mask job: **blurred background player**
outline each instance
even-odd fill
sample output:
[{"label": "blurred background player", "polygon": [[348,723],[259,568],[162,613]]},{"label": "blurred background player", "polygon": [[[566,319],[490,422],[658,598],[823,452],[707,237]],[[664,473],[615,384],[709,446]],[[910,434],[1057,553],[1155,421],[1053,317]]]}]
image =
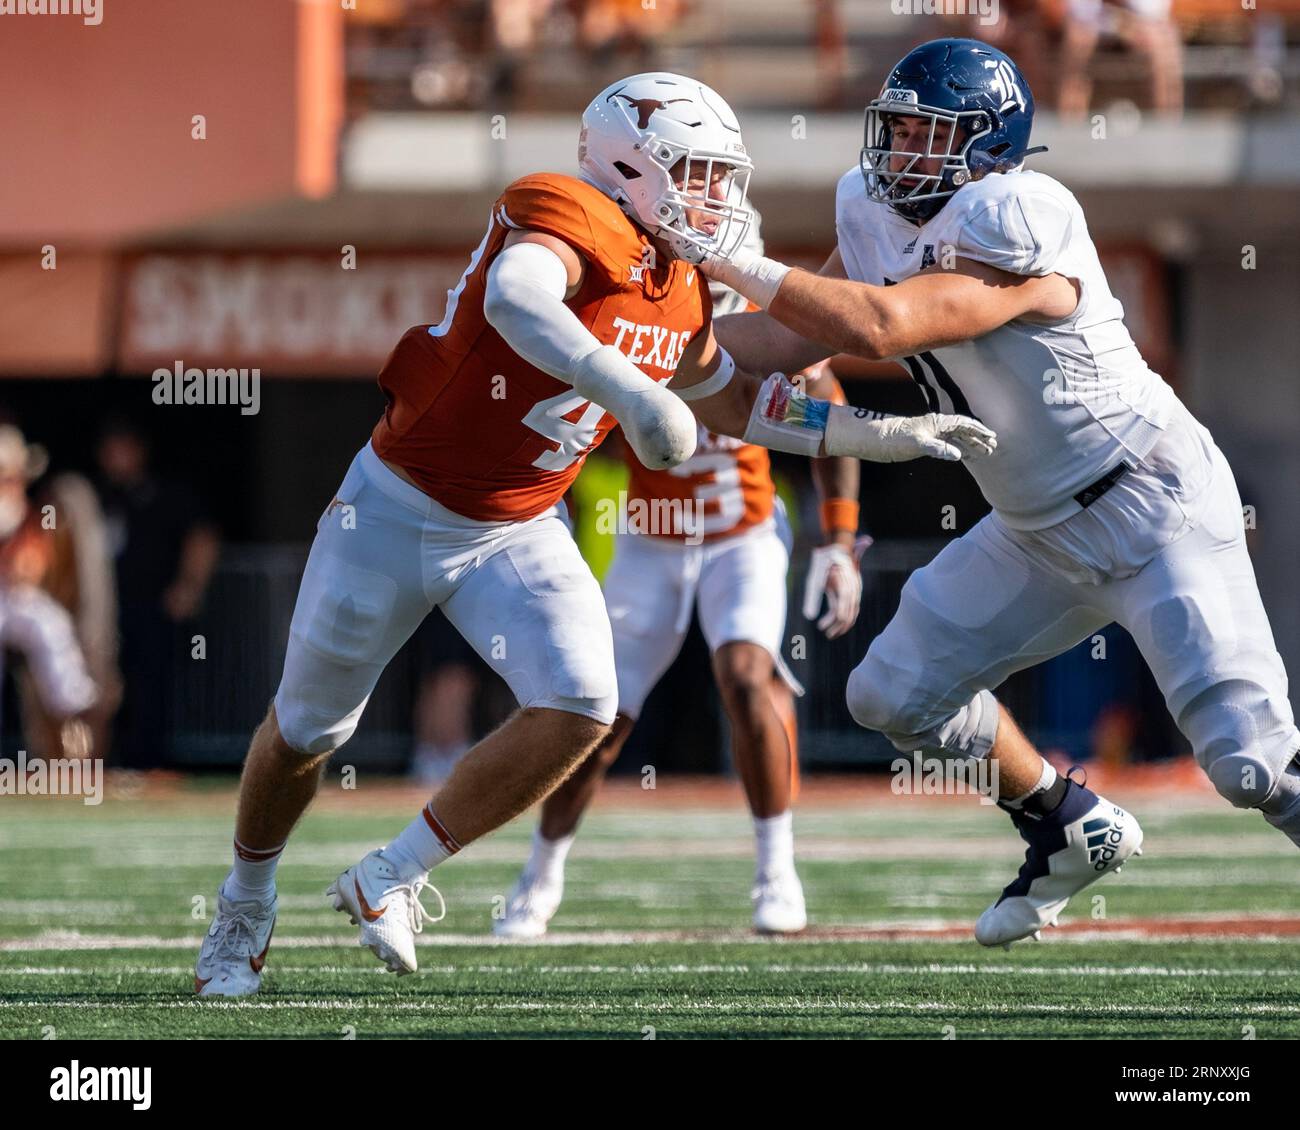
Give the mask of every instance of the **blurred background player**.
[{"label": "blurred background player", "polygon": [[[791,804],[797,757],[793,694],[802,692],[782,659],[790,537],[773,479],[768,450],[700,427],[695,456],[670,470],[648,470],[624,447],[630,475],[627,507],[675,520],[672,528],[632,521],[620,535],[603,590],[613,632],[619,707],[611,732],[577,770],[543,803],[530,857],[493,931],[501,937],[534,938],[543,935],[562,898],[565,863],[582,816],[629,737],[646,698],[679,653],[696,608],[712,658],[713,673],[730,723],[732,754],[754,822],[757,858],[752,893],[754,927],[761,933],[794,933],[807,925],[805,901],[795,867]],[[858,462],[847,458],[814,459],[811,472],[821,504],[825,542],[816,551],[806,602],[817,611],[825,594],[830,608],[819,624],[831,639],[847,632],[857,619],[862,584],[854,551],[858,519]],[[803,376],[808,394],[844,403],[843,391],[824,363]],[[745,300],[721,284],[710,283],[715,316],[746,309]],[[744,243],[748,252],[762,254],[757,215]]]},{"label": "blurred background player", "polygon": [[445,781],[460,758],[472,747],[477,735],[484,734],[505,720],[514,704],[508,688],[437,609],[423,621],[415,636],[421,667],[413,706],[411,776],[425,786],[436,786]]},{"label": "blurred background player", "polygon": [[28,445],[22,433],[14,425],[0,425],[0,646],[22,657],[25,669],[20,684],[28,685],[30,697],[24,708],[27,751],[37,757],[86,757],[92,753],[92,731],[84,719],[97,700],[97,687],[89,674],[71,611],[50,591],[51,587],[75,598],[75,573],[71,579],[73,594],[67,594],[70,579],[61,569],[55,534],[61,519],[66,529],[72,517],[52,506],[34,507],[28,495],[29,484],[44,473],[48,458],[42,449]]}]

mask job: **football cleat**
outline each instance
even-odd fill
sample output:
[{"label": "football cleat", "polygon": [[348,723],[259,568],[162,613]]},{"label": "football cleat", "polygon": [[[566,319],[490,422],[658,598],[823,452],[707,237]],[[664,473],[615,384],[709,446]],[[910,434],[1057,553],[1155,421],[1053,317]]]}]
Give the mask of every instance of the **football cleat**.
[{"label": "football cleat", "polygon": [[[418,966],[415,948],[415,936],[422,932],[424,924],[441,921],[446,913],[445,902],[437,889],[428,884],[426,875],[403,881],[396,866],[379,848],[371,852],[357,864],[345,870],[327,889],[334,909],[347,913],[352,923],[360,928],[359,945],[368,948],[388,970],[401,976],[414,973]],[[419,894],[427,886],[439,900],[441,911],[437,917],[431,916],[420,902]]]},{"label": "football cleat", "polygon": [[494,921],[492,931],[495,936],[510,939],[523,940],[540,938],[546,934],[549,921],[557,911],[563,896],[563,876],[547,881],[525,869],[507,901],[504,916]]},{"label": "football cleat", "polygon": [[805,930],[807,923],[806,907],[801,884],[794,870],[779,874],[758,878],[751,892],[751,898],[754,904],[753,917],[753,928],[760,934],[792,934]]},{"label": "football cleat", "polygon": [[1040,819],[1016,810],[1009,814],[1029,848],[1017,877],[981,915],[975,927],[975,939],[984,946],[1008,945],[1024,937],[1040,937],[1041,928],[1055,925],[1069,898],[1104,875],[1117,872],[1128,859],[1141,853],[1143,831],[1131,814],[1074,782],[1068,780],[1066,796],[1052,813]]},{"label": "football cleat", "polygon": [[195,970],[195,990],[198,995],[208,997],[235,997],[255,994],[258,990],[276,919],[277,900],[274,895],[265,903],[254,900],[232,901],[224,895],[224,883],[218,894],[217,913],[203,941]]}]

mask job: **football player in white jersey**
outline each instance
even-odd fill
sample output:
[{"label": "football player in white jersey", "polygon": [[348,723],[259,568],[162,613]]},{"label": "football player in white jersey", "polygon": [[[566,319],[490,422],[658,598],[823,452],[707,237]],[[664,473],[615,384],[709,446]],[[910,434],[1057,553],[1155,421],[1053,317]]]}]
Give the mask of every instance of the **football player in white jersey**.
[{"label": "football player in white jersey", "polygon": [[1210,435],[1143,360],[1124,326],[1122,306],[1111,294],[1079,204],[1063,184],[1025,168],[1035,104],[1013,60],[977,40],[942,39],[915,48],[896,65],[867,111],[865,147],[836,192],[837,248],[817,275],[760,257],[713,258],[705,269],[767,311],[717,321],[717,338],[746,370],[792,372],[835,351],[904,362],[932,409],[981,419],[1002,438],[995,451],[966,462],[993,511],[907,581],[897,614],[850,677],[846,697],[857,722],[885,734],[899,750],[995,760],[1000,801],[1029,847],[1019,875],[981,916],[974,932],[982,944],[1007,944],[1053,924],[1070,896],[1139,853],[1143,834],[1133,816],[1056,772],[1033,748],[991,692],[1010,674],[1061,653],[1113,621],[1132,633],[1203,770],[1230,804],[1254,809],[1300,846],[1300,742],[1279,657],[1245,545],[1242,507],[1231,469]]}]

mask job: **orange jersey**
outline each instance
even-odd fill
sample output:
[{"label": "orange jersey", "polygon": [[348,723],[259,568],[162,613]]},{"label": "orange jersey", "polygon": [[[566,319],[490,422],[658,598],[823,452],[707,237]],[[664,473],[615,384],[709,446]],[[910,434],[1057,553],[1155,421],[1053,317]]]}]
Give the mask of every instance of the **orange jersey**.
[{"label": "orange jersey", "polygon": [[625,443],[624,452],[631,473],[628,489],[628,518],[635,514],[647,515],[647,522],[630,523],[630,527],[652,535],[684,540],[688,537],[714,539],[736,534],[766,521],[773,514],[775,493],[768,449],[733,438],[714,434],[700,425],[696,453],[681,465],[667,470],[651,470],[640,463]]},{"label": "orange jersey", "polygon": [[645,265],[651,241],[610,198],[581,180],[558,174],[537,174],[517,180],[496,200],[489,228],[449,301],[441,324],[407,330],[378,377],[389,404],[371,439],[378,456],[401,466],[426,493],[453,511],[475,520],[514,521],[534,517],[559,501],[589,454],[617,422],[567,385],[518,357],[487,321],[482,308],[488,268],[513,228],[546,232],[569,243],[588,263],[581,290],[565,303],[602,344],[616,346],[649,377],[661,383],[671,379],[689,341],[707,325],[712,311],[705,280],[686,262],[672,259],[655,270]]}]

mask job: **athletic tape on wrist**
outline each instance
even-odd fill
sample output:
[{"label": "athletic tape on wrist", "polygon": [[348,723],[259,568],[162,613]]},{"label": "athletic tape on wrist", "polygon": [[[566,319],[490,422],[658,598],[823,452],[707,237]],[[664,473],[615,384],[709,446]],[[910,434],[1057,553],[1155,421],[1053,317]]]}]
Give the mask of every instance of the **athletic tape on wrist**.
[{"label": "athletic tape on wrist", "polygon": [[754,403],[744,439],[771,449],[814,457],[821,454],[822,439],[825,432],[829,402],[803,395],[780,373],[772,373],[762,385]]}]

